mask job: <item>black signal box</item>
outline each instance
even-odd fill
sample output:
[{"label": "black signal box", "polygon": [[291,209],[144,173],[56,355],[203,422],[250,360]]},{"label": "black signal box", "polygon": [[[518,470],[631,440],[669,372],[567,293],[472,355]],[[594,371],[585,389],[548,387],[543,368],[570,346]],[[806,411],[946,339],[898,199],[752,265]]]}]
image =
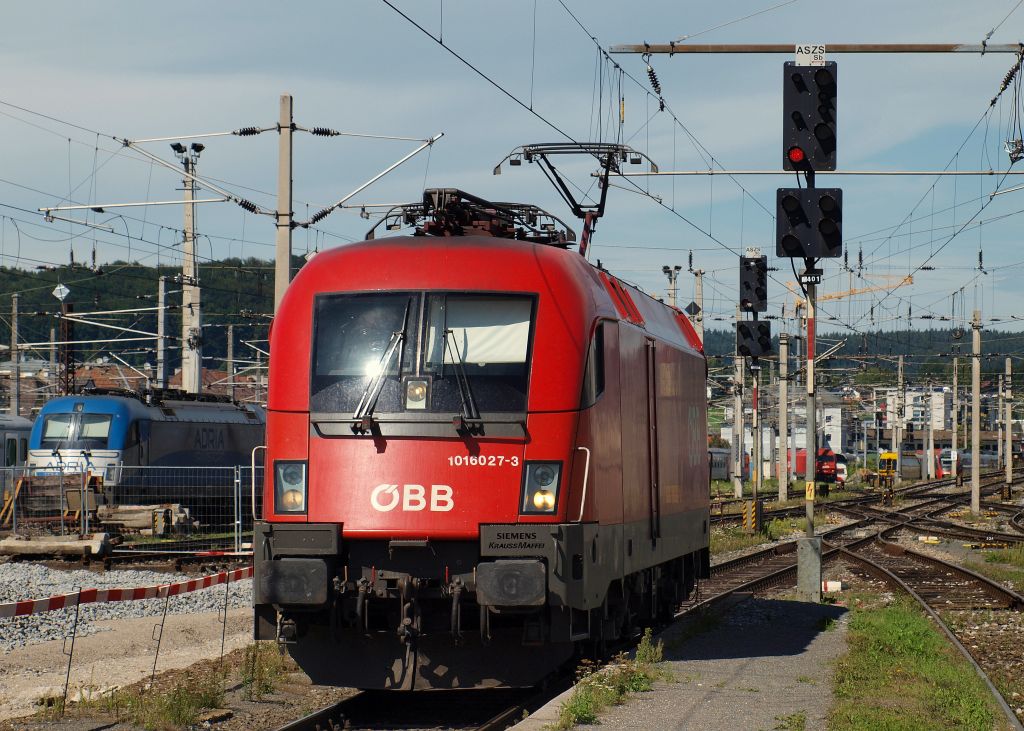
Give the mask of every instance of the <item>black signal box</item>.
[{"label": "black signal box", "polygon": [[836,258],[842,256],[842,190],[837,188],[783,188],[777,190],[776,234],[777,252],[778,257],[813,259],[822,258]]},{"label": "black signal box", "polygon": [[792,62],[784,62],[783,111],[783,169],[790,171],[834,171],[836,167],[836,135],[837,63],[832,61],[820,66],[799,66]]},{"label": "black signal box", "polygon": [[758,257],[740,257],[740,266],[739,297],[741,310],[745,312],[766,312],[768,308],[767,293],[767,256]]},{"label": "black signal box", "polygon": [[737,345],[737,353],[744,357],[754,358],[769,355],[773,353],[770,321],[742,321],[736,323]]}]

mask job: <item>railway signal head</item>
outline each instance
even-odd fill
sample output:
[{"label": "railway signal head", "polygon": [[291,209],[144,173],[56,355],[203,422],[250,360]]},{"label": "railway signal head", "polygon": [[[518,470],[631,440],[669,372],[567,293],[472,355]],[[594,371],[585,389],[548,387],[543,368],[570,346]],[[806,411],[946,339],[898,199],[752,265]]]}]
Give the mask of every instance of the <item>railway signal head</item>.
[{"label": "railway signal head", "polygon": [[759,257],[740,257],[740,266],[739,296],[741,310],[747,312],[767,312],[767,256]]},{"label": "railway signal head", "polygon": [[742,321],[737,323],[737,351],[740,356],[754,358],[773,354],[770,321]]},{"label": "railway signal head", "polygon": [[835,258],[842,256],[842,190],[830,188],[803,189],[799,188],[777,189],[777,256],[795,258]]},{"label": "railway signal head", "polygon": [[836,120],[837,66],[835,62],[826,62],[824,66],[798,66],[792,62],[785,62],[784,68],[783,105],[784,109],[783,128],[783,169],[794,171],[834,171],[836,167]]}]

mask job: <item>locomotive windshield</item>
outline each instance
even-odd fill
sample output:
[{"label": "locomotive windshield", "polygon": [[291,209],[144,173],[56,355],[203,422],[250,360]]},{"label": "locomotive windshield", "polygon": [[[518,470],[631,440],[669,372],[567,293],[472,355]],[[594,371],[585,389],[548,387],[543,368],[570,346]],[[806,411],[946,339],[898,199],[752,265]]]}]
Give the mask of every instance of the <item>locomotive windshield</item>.
[{"label": "locomotive windshield", "polygon": [[107,449],[112,416],[108,414],[80,413],[47,414],[44,418],[41,447],[45,449]]},{"label": "locomotive windshield", "polygon": [[373,406],[376,414],[414,411],[422,413],[466,413],[468,398],[479,412],[525,412],[526,405],[534,299],[527,295],[442,293],[418,293],[330,295],[317,298],[311,386],[311,412],[354,412],[370,386],[381,388]]}]

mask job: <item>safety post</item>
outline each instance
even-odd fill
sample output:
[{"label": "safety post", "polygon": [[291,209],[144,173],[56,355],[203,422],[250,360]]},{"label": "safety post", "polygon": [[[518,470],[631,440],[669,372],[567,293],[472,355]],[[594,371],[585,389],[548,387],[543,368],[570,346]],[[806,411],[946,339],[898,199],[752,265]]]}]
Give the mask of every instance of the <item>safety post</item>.
[{"label": "safety post", "polygon": [[75,586],[75,609],[71,635],[70,640],[70,649],[67,648],[67,639],[66,637],[61,651],[68,656],[65,682],[62,701],[60,709],[60,714],[62,718],[65,711],[67,701],[75,641],[77,633],[77,628],[79,615],[81,587]]},{"label": "safety post", "polygon": [[225,587],[223,603],[220,613],[220,618],[222,625],[222,634],[221,641],[220,656],[218,668],[221,670],[223,669],[223,663],[225,646],[226,632],[227,616],[229,597],[231,579],[231,575],[229,572],[225,581]]},{"label": "safety post", "polygon": [[152,687],[154,682],[158,659],[162,642],[162,637],[167,616],[170,596],[170,585],[160,586],[159,593],[162,594],[165,600],[161,621],[158,625],[154,625],[154,635],[153,640],[157,642],[151,674],[150,686]]}]

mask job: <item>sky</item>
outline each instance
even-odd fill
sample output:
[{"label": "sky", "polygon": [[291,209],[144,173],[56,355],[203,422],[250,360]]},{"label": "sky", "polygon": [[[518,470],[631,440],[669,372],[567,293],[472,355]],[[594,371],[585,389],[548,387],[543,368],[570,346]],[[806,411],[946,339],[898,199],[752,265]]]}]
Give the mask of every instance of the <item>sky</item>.
[{"label": "sky", "polygon": [[[791,0],[729,0],[707,3],[547,0],[467,1],[357,0],[341,3],[48,3],[46,15],[26,3],[5,7],[7,34],[0,50],[0,264],[25,268],[78,262],[128,260],[150,265],[181,262],[182,206],[151,206],[60,214],[113,229],[43,221],[36,209],[56,205],[179,200],[181,176],[116,141],[218,132],[276,124],[280,94],[293,94],[296,124],[355,133],[424,139],[443,132],[444,138],[350,200],[354,204],[416,202],[425,187],[457,187],[487,199],[536,203],[580,231],[580,225],[535,164],[491,172],[512,149],[527,143],[625,140],[666,170],[779,170],[782,153],[782,65],[791,55],[683,55],[651,57],[668,109],[659,111],[640,55],[607,55],[612,44],[660,43],[822,43],[829,43],[918,42],[981,43],[1015,43],[1024,37],[1024,11],[1017,0],[861,2]],[[913,274],[914,285],[821,302],[826,328],[844,332],[929,327],[980,308],[987,325],[1024,315],[1024,249],[1020,246],[1024,191],[990,194],[1024,184],[1003,148],[1022,103],[1012,86],[990,107],[1014,55],[988,54],[828,56],[838,62],[838,167],[843,170],[995,170],[996,176],[818,176],[818,185],[844,188],[844,242],[850,261],[826,260],[822,294],[869,288]],[[770,315],[792,314],[790,261],[775,258],[775,188],[795,186],[793,175],[734,175],[643,178],[615,181],[589,257],[656,296],[665,296],[664,266],[680,266],[679,304],[694,296],[690,261],[705,274],[706,326],[726,328],[737,302],[737,253],[758,246],[770,257]],[[344,136],[327,138],[295,133],[293,170],[296,219],[308,219],[416,148],[420,142]],[[204,137],[198,176],[270,210],[275,207],[278,138],[271,131],[254,137]],[[273,257],[274,219],[246,212],[230,202],[197,206],[200,262],[231,256]],[[294,234],[293,249],[300,254],[361,241],[372,223],[345,208]],[[580,189],[594,192],[594,160],[580,157],[561,166]],[[178,165],[166,141],[140,145],[172,166]]]}]

